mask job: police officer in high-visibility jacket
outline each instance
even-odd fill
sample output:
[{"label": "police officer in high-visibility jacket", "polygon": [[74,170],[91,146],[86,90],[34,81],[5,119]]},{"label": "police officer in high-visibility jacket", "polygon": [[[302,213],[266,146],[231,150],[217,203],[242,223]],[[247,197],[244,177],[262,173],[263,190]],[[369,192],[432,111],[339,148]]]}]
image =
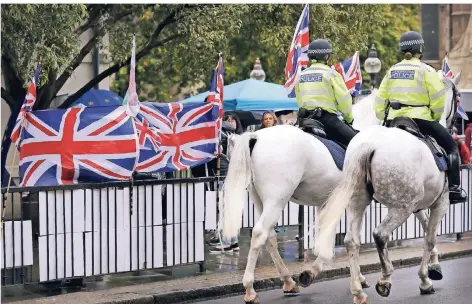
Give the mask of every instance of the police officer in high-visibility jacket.
[{"label": "police officer in high-visibility jacket", "polygon": [[[327,40],[321,39],[317,39],[310,43],[308,49],[308,56],[311,61],[311,66],[302,71],[300,76],[300,80],[295,88],[296,92],[296,98],[299,108],[299,113],[307,113],[303,116],[311,116],[315,113],[317,114],[313,117],[324,125],[324,129],[328,138],[347,146],[356,133],[349,124],[353,123],[352,108],[352,98],[346,86],[342,76],[327,64],[333,51],[331,45]],[[345,122],[341,121],[337,115],[338,111],[342,113]],[[305,118],[300,116],[301,119]]]},{"label": "police officer in high-visibility jacket", "polygon": [[400,50],[403,54],[404,60],[392,66],[383,79],[376,97],[374,108],[378,119],[384,120],[388,102],[390,106],[386,123],[387,127],[395,117],[407,117],[413,119],[422,133],[432,136],[447,152],[449,160],[448,176],[449,184],[450,201],[455,203],[464,201],[468,198],[463,192],[460,185],[460,161],[456,143],[453,138],[439,122],[444,110],[445,100],[445,86],[435,69],[420,61],[424,48],[423,37],[418,32],[411,31],[402,34],[400,40]]}]

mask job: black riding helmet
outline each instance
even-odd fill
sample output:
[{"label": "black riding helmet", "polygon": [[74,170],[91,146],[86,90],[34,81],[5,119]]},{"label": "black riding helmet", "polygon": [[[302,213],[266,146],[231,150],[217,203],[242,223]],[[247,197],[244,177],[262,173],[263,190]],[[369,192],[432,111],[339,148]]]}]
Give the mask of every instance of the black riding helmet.
[{"label": "black riding helmet", "polygon": [[308,58],[312,60],[324,60],[324,59],[326,55],[330,56],[332,53],[332,48],[330,42],[324,39],[318,39],[311,42],[308,47]]},{"label": "black riding helmet", "polygon": [[413,55],[418,54],[422,54],[424,50],[424,41],[422,35],[417,32],[413,31],[409,31],[402,34],[400,40],[399,47],[400,45],[400,51],[404,53],[409,52],[413,54]]}]

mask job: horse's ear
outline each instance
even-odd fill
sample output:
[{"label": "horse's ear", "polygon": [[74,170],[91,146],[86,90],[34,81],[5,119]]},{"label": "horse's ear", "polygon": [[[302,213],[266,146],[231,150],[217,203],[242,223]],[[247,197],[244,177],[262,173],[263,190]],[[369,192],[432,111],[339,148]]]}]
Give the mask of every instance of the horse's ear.
[{"label": "horse's ear", "polygon": [[455,75],[455,76],[452,80],[454,83],[456,87],[459,83],[461,78],[461,75],[462,71],[459,72],[459,73]]}]

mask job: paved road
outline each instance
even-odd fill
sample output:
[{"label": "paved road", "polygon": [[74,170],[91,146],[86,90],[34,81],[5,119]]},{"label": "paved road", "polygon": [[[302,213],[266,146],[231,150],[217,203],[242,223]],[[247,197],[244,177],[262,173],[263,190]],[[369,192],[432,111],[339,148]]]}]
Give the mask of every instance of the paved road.
[{"label": "paved road", "polygon": [[[421,304],[468,304],[472,303],[472,257],[441,262],[444,277],[442,281],[433,281],[436,293],[432,295],[421,296],[419,290],[418,266],[400,269],[396,269],[393,274],[393,281],[392,292],[388,298],[383,298],[378,295],[375,290],[375,283],[380,277],[380,273],[368,274],[367,279],[372,286],[365,290],[370,299],[369,303]],[[258,293],[262,304],[276,304],[280,303],[295,304],[352,304],[352,297],[349,290],[349,278],[344,278],[335,280],[317,283],[306,289],[302,289],[301,294],[296,297],[283,297],[280,290],[275,290]],[[239,295],[234,297],[209,301],[204,301],[204,303],[211,304],[243,304],[243,295]]]}]

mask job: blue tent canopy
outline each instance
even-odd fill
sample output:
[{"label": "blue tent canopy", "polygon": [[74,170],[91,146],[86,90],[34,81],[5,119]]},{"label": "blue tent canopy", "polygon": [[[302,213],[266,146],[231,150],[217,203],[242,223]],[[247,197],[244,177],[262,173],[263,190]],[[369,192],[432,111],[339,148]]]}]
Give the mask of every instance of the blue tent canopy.
[{"label": "blue tent canopy", "polygon": [[91,107],[114,106],[118,106],[123,103],[123,99],[117,94],[113,92],[107,90],[97,89],[91,89],[85,93],[69,107],[75,107],[82,106]]},{"label": "blue tent canopy", "polygon": [[[252,79],[248,79],[239,82],[224,86],[224,110],[227,111],[237,110],[256,111],[270,110],[275,111],[290,110],[294,111],[299,110],[295,99],[287,97],[287,92],[283,85],[276,84]],[[180,102],[186,103],[203,102],[208,94],[208,92],[202,93],[186,99]]]}]

